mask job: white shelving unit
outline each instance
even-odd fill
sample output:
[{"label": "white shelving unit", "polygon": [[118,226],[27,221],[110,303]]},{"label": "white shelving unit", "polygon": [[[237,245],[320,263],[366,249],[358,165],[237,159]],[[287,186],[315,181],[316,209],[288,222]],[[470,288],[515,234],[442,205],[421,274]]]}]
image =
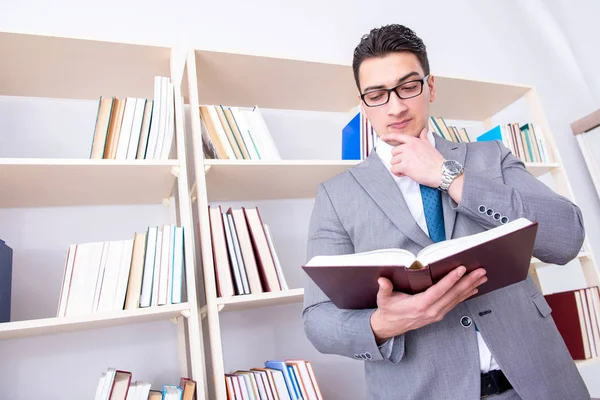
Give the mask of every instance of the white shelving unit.
[{"label": "white shelving unit", "polygon": [[[185,57],[178,59],[180,53],[169,48],[0,32],[0,52],[4,55],[0,69],[0,95],[27,98],[45,98],[63,100],[85,100],[98,101],[101,96],[154,98],[154,76],[169,76],[174,84],[175,102],[175,132],[173,158],[166,160],[114,160],[51,158],[0,158],[0,185],[3,194],[0,198],[0,208],[19,208],[124,205],[163,205],[170,208],[172,217],[169,223],[184,227],[185,295],[188,299],[185,303],[79,316],[55,317],[14,321],[0,324],[0,341],[128,325],[171,320],[177,324],[178,354],[174,355],[179,361],[181,375],[196,380],[199,399],[207,398],[204,365],[203,339],[198,308],[194,229],[192,220],[187,163],[183,99],[181,95],[181,78],[184,73]],[[56,275],[62,275],[64,264],[56,265]],[[133,376],[139,380],[150,379],[131,370]],[[98,379],[102,370],[120,365],[102,365],[98,371]],[[92,132],[81,132],[90,137],[90,149],[92,144]],[[55,229],[70,229],[67,225]],[[16,259],[20,249],[14,249]],[[96,387],[89,387],[92,394]],[[68,246],[63,250],[66,257]],[[114,240],[106,236],[105,241]]]}]

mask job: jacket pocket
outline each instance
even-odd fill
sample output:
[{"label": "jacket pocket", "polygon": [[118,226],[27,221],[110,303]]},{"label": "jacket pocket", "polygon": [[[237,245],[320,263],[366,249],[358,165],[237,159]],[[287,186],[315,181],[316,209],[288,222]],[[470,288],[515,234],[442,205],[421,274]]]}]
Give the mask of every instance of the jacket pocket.
[{"label": "jacket pocket", "polygon": [[551,308],[541,293],[538,293],[532,297],[532,300],[542,317],[546,317],[551,314],[552,310]]}]

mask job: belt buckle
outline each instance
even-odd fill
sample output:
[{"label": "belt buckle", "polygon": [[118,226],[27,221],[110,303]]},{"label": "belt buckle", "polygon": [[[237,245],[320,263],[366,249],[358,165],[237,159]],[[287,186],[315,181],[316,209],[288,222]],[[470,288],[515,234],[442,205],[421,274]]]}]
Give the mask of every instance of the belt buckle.
[{"label": "belt buckle", "polygon": [[492,383],[489,385],[493,384],[495,388],[495,392],[490,394],[482,395],[479,397],[482,399],[490,397],[494,395],[496,395],[500,394],[500,389],[493,373],[489,372],[486,374],[488,379],[491,379]]}]

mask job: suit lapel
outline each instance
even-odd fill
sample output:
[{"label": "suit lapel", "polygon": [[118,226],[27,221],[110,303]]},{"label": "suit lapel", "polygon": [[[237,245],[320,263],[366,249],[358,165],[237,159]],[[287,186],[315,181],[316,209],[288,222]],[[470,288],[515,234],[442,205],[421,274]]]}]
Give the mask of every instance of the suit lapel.
[{"label": "suit lapel", "polygon": [[[438,135],[435,135],[435,142],[437,150],[448,160],[456,160],[464,166],[466,155],[466,145],[445,140]],[[451,239],[453,232],[457,213],[453,209],[455,204],[450,196],[446,193],[442,193],[442,201],[446,239]]]},{"label": "suit lapel", "polygon": [[421,246],[425,247],[433,243],[430,237],[426,235],[413,218],[401,193],[393,178],[382,162],[377,154],[373,151],[365,161],[354,168],[350,169],[350,171],[358,182],[397,228],[406,236]]}]

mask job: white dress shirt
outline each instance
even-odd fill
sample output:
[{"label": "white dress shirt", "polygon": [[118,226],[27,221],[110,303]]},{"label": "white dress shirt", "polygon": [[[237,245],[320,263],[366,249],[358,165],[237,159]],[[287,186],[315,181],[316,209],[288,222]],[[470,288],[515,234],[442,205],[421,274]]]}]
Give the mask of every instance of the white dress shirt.
[{"label": "white dress shirt", "polygon": [[[429,236],[423,206],[419,183],[406,176],[400,177],[393,175],[390,170],[391,166],[392,151],[393,147],[383,141],[376,139],[376,152],[385,165],[397,184],[413,217],[421,229]],[[477,330],[477,337],[479,349],[481,373],[483,373],[500,368],[492,356],[480,333]],[[431,144],[435,146],[435,137],[430,131],[427,136]]]}]

